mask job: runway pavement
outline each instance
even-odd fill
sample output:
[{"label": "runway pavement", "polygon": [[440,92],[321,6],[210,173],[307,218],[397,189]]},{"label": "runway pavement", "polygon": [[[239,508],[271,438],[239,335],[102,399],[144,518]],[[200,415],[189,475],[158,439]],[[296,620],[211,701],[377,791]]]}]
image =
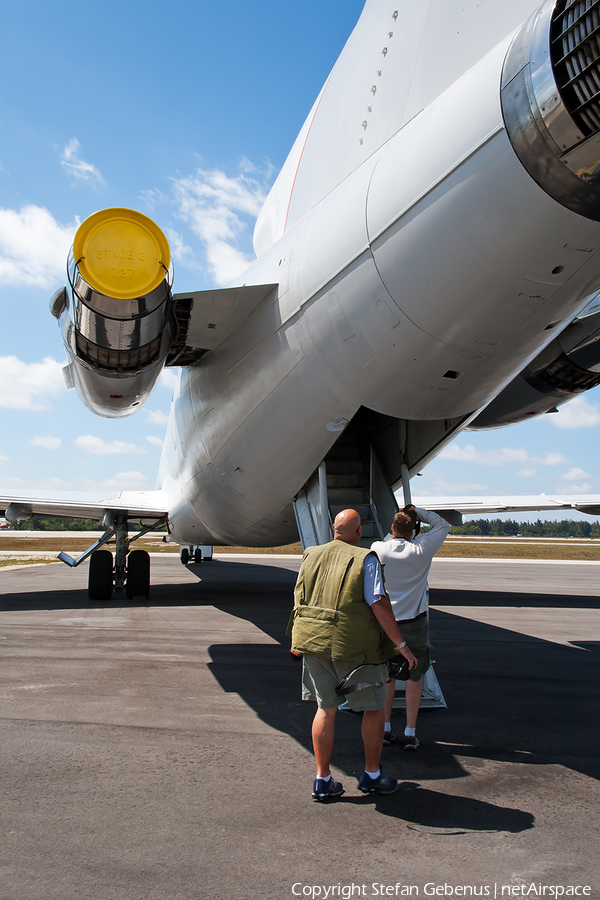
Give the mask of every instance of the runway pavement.
[{"label": "runway pavement", "polygon": [[132,604],[121,594],[102,607],[88,604],[86,565],[74,571],[58,564],[0,571],[0,823],[0,900],[249,900],[255,898],[409,896],[540,896],[558,895],[600,897],[600,868],[597,851],[599,791],[598,703],[600,619],[600,564],[435,560],[431,576],[431,624],[436,669],[449,709],[423,712],[419,722],[420,750],[409,755],[399,745],[384,749],[384,767],[401,781],[398,792],[388,797],[363,797],[355,787],[361,771],[360,716],[338,714],[334,775],[345,783],[346,794],[336,803],[316,804],[309,798],[314,769],[310,740],[312,705],[300,702],[300,671],[284,636],[299,558],[230,556],[185,569],[175,557],[153,557],[153,588],[147,605]]}]

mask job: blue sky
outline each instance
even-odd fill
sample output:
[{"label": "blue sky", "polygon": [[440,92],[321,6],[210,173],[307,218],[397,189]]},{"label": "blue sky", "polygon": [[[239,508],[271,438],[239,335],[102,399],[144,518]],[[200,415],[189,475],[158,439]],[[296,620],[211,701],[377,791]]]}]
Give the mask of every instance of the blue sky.
[{"label": "blue sky", "polygon": [[[113,206],[134,207],[153,217],[170,239],[174,260],[177,292],[229,284],[251,259],[252,222],[312,104],[361,11],[362,0],[305,0],[300,4],[230,2],[224,6],[206,2],[106,2],[99,6],[62,0],[45,5],[24,0],[4,8],[0,104],[0,412],[0,487],[5,490],[103,490],[153,488],[173,382],[173,372],[164,374],[145,409],[124,420],[94,417],[64,385],[61,370],[65,362],[58,330],[48,310],[49,297],[65,282],[66,256],[78,223],[98,209]],[[483,433],[465,433],[426,469],[413,488],[420,494],[600,493],[597,445],[600,435],[600,394],[598,388],[551,416],[513,428]]]}]

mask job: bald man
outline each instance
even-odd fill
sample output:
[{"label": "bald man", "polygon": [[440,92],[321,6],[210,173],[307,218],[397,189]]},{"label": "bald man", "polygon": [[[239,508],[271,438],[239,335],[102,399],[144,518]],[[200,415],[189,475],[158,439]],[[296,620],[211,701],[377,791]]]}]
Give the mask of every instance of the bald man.
[{"label": "bald man", "polygon": [[333,526],[334,540],[324,545],[311,547],[305,550],[295,590],[295,604],[288,629],[292,636],[292,652],[303,656],[302,699],[316,701],[318,707],[313,721],[312,738],[317,768],[312,794],[315,801],[334,799],[344,793],[343,785],[332,778],[330,768],[334,739],[335,717],[343,697],[335,693],[336,685],[358,666],[364,665],[356,682],[364,686],[346,696],[349,706],[355,711],[363,713],[362,734],[365,756],[365,769],[358,782],[358,789],[364,793],[391,793],[397,789],[397,780],[383,775],[379,764],[383,744],[385,699],[388,670],[385,661],[398,654],[406,658],[413,669],[417,660],[406,645],[396,622],[384,587],[381,566],[375,554],[359,545],[361,534],[361,518],[355,510],[347,509],[337,515]]}]

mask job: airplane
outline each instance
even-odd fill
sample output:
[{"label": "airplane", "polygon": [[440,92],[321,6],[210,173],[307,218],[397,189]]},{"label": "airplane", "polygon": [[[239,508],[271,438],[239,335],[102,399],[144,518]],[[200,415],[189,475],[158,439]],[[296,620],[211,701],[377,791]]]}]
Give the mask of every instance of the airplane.
[{"label": "airplane", "polygon": [[[301,540],[304,546],[330,539],[332,514],[350,505],[361,512],[365,540],[382,538],[397,507],[394,489],[410,497],[410,480],[464,429],[501,427],[547,413],[600,382],[600,124],[598,27],[600,0],[428,0],[369,0],[308,116],[257,219],[253,242],[257,258],[233,287],[173,294],[169,244],[159,226],[141,213],[122,208],[98,211],[79,226],[67,265],[68,283],[50,301],[68,358],[64,377],[89,409],[102,416],[121,417],[141,410],[164,366],[179,367],[155,491],[129,491],[99,501],[3,494],[0,503],[9,522],[45,514],[103,518],[105,533],[79,558],[59,557],[74,567],[89,557],[89,599],[107,601],[118,586],[132,599],[149,596],[150,557],[135,548],[130,526],[141,521],[144,530],[164,525],[181,548],[182,563],[210,556],[212,545],[275,546]],[[490,498],[468,502],[445,498],[428,504],[458,521],[464,512],[572,507],[599,514],[600,495],[581,498]]]}]

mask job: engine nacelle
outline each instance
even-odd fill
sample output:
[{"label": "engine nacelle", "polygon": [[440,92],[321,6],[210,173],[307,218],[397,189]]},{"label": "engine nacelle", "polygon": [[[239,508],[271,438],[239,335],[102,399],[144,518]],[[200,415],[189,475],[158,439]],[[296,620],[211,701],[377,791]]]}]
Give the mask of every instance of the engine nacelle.
[{"label": "engine nacelle", "polygon": [[137,411],[147,400],[157,380],[171,345],[174,330],[169,272],[170,252],[167,240],[160,228],[149,218],[133,210],[114,208],[97,212],[84,221],[76,233],[67,266],[69,288],[63,288],[51,299],[51,312],[59,321],[69,364],[64,371],[67,387],[74,387],[84,403],[92,412],[105,417],[122,417]]},{"label": "engine nacelle", "polygon": [[468,430],[483,430],[515,424],[545,413],[556,411],[558,407],[584,392],[600,384],[600,312],[575,320],[556,338],[484,409],[470,425]]},{"label": "engine nacelle", "polygon": [[505,62],[501,86],[502,109],[508,135],[520,161],[537,183],[553,198],[568,208],[594,221],[600,221],[600,169],[598,147],[600,131],[600,98],[597,87],[600,76],[600,48],[597,38],[598,11],[595,5],[547,0],[515,36]]}]

